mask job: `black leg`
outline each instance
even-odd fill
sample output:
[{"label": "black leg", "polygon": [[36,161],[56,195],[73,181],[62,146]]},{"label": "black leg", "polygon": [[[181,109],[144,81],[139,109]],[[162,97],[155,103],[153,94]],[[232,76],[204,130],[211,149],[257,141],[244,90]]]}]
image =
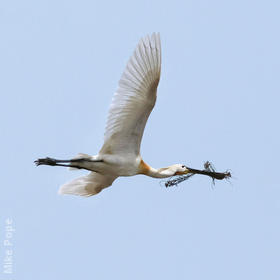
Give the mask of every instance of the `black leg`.
[{"label": "black leg", "polygon": [[[59,166],[72,167],[73,167],[81,169],[83,167],[80,167],[74,164],[77,163],[86,161],[93,162],[103,162],[103,160],[101,159],[97,160],[93,160],[85,158],[76,159],[66,160],[60,160],[52,158],[47,157],[45,158],[41,158],[33,162],[38,166],[41,165]],[[73,164],[63,164],[61,163],[75,163]]]}]

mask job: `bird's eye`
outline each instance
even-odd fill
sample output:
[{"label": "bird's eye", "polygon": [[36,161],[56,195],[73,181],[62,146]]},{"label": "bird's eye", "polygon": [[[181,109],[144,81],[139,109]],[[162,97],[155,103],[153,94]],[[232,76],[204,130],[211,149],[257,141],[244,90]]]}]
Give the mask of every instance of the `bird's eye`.
[{"label": "bird's eye", "polygon": [[188,168],[184,165],[182,165],[182,168]]}]

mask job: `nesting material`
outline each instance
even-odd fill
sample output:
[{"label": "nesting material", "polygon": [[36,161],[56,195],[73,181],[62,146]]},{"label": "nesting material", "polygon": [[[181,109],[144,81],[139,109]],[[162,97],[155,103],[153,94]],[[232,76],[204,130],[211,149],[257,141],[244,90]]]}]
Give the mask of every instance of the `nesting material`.
[{"label": "nesting material", "polygon": [[197,174],[205,175],[211,177],[213,181],[213,183],[215,183],[215,179],[219,180],[228,179],[231,177],[231,173],[228,171],[222,173],[220,172],[216,172],[214,167],[213,164],[208,161],[207,160],[204,164],[204,168],[205,169],[201,170],[194,169],[187,167],[188,168],[190,172],[188,174],[174,177],[171,177],[174,179],[171,179],[165,182],[165,187],[171,187],[175,185],[177,186],[180,183],[186,180],[187,180],[194,175]]}]

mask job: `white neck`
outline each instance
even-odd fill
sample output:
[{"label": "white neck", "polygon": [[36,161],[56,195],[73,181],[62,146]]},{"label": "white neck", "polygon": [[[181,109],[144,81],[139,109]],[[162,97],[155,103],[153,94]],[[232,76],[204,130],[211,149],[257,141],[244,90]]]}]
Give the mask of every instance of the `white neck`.
[{"label": "white neck", "polygon": [[166,167],[168,168],[163,168],[157,169],[150,167],[149,171],[148,171],[147,175],[154,178],[166,178],[170,177],[174,175],[174,170],[171,170],[173,169]]}]

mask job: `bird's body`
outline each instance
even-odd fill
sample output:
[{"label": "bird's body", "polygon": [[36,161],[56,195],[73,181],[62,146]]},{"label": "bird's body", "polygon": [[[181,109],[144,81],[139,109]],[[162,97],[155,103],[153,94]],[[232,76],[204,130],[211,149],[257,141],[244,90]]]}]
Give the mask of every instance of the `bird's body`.
[{"label": "bird's body", "polygon": [[59,193],[64,194],[71,194],[85,196],[90,196],[98,193],[103,189],[111,185],[116,178],[120,176],[130,176],[141,174],[156,178],[166,178],[175,175],[188,174],[190,171],[185,165],[177,164],[164,168],[156,169],[151,167],[144,162],[140,154],[140,146],[145,126],[148,118],[155,104],[157,95],[157,87],[160,79],[161,65],[161,46],[159,34],[153,34],[140,40],[133,54],[129,60],[120,80],[118,89],[114,95],[110,109],[105,132],[104,143],[98,155],[92,156],[81,154],[70,160],[58,160],[50,158],[37,159],[36,164],[40,165],[67,166],[72,168],[85,169],[91,171],[88,175],[76,179],[64,185],[60,188]]},{"label": "bird's body", "polygon": [[[145,163],[140,155],[136,157],[132,156],[118,155],[111,155],[105,154],[103,155],[91,156],[83,154],[79,154],[79,155],[68,162],[72,162],[72,163],[69,167],[84,169],[88,170],[102,174],[109,174],[116,177],[123,176],[132,176],[136,175],[141,174],[156,178],[166,178],[175,175],[181,175],[180,173],[184,174],[185,168],[183,165],[177,164],[164,168],[156,169],[152,167]],[[79,166],[75,167],[78,161]],[[69,161],[62,161],[67,162]]]}]

